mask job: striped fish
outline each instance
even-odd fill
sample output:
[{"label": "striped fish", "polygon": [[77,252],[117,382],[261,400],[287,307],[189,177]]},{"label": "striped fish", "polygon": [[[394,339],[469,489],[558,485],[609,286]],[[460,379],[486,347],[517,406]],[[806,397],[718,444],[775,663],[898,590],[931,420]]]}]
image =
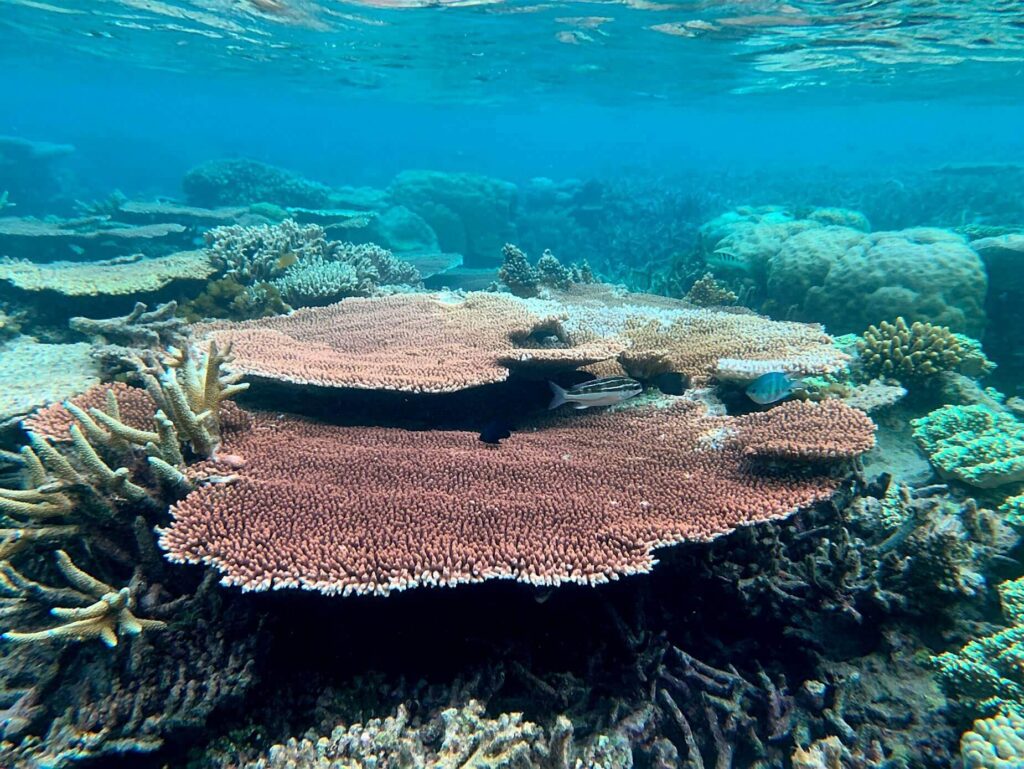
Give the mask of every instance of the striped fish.
[{"label": "striped fish", "polygon": [[592,407],[612,405],[640,394],[644,388],[639,381],[625,377],[607,377],[589,381],[567,388],[563,388],[553,382],[549,382],[553,397],[548,409],[555,409],[566,403],[571,403],[575,409],[584,409]]}]

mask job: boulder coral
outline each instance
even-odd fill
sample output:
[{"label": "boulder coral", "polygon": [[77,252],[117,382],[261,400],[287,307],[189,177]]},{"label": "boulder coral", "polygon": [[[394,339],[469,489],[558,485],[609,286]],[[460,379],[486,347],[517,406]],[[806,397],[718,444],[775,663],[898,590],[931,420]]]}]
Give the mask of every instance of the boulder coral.
[{"label": "boulder coral", "polygon": [[441,250],[463,254],[468,266],[481,266],[494,263],[500,256],[503,244],[515,239],[514,222],[518,189],[513,183],[475,174],[417,170],[409,170],[398,174],[389,187],[390,196],[395,203],[409,209],[423,219],[435,233]]},{"label": "boulder coral", "polygon": [[764,293],[767,308],[783,316],[821,321],[834,333],[857,332],[880,318],[906,317],[910,321],[922,321],[948,326],[955,332],[979,336],[985,325],[986,271],[980,257],[960,234],[936,228],[916,228],[887,232],[866,232],[867,222],[853,212],[816,208],[800,219],[780,208],[763,208],[732,211],[705,224],[701,231],[702,254],[714,271],[740,273]]}]

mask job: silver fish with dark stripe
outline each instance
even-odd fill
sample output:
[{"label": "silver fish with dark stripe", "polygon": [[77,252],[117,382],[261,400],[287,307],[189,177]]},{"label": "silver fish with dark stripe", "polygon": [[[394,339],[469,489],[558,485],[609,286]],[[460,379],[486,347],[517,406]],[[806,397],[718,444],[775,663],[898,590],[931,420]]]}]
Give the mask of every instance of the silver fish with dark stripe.
[{"label": "silver fish with dark stripe", "polygon": [[553,397],[548,409],[555,409],[569,402],[576,409],[613,405],[640,394],[644,388],[639,381],[625,377],[606,377],[588,381],[568,388],[563,388],[553,382],[549,382]]}]

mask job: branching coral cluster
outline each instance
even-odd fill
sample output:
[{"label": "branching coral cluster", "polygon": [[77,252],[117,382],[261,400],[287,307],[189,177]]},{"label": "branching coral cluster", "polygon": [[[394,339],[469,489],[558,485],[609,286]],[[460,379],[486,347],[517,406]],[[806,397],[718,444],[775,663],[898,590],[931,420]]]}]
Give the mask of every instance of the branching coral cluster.
[{"label": "branching coral cluster", "polygon": [[990,373],[994,366],[985,356],[978,342],[963,335],[953,333],[949,328],[919,321],[909,324],[899,316],[892,324],[884,320],[877,326],[869,326],[858,343],[861,367],[868,375],[894,378],[902,382],[912,382],[926,380],[943,372],[956,371],[974,377],[980,377]]},{"label": "branching coral cluster", "polygon": [[316,224],[301,225],[289,218],[279,224],[250,226],[234,225],[213,228],[206,233],[207,251],[213,263],[229,278],[253,292],[270,288],[286,302],[294,306],[321,305],[346,297],[374,295],[380,287],[393,285],[414,286],[421,280],[415,267],[394,257],[390,252],[372,244],[360,245],[328,240],[326,229]]}]

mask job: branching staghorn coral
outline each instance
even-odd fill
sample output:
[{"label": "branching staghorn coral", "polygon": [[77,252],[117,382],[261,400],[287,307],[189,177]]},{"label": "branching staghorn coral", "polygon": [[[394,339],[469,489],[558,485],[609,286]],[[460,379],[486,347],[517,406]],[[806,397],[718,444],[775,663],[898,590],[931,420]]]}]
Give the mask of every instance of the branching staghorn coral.
[{"label": "branching staghorn coral", "polygon": [[156,349],[169,345],[180,346],[187,342],[189,331],[187,322],[176,316],[178,302],[172,301],[160,305],[149,311],[146,304],[138,301],[128,315],[113,318],[95,319],[83,317],[72,317],[69,322],[71,329],[90,337],[97,343],[107,345],[117,345],[131,348]]},{"label": "branching staghorn coral", "polygon": [[57,550],[56,565],[72,587],[56,588],[39,583],[23,575],[7,562],[0,562],[0,593],[5,593],[8,602],[0,611],[5,618],[12,616],[19,618],[43,606],[49,607],[49,614],[66,622],[50,627],[33,631],[6,631],[0,638],[17,643],[43,642],[52,640],[63,641],[83,641],[97,639],[110,647],[117,646],[120,636],[135,636],[143,631],[164,628],[164,621],[137,618],[133,612],[135,603],[131,587],[116,588],[97,579],[76,566],[64,550]]},{"label": "branching staghorn coral", "polygon": [[141,509],[150,511],[162,509],[161,486],[179,495],[193,487],[185,475],[185,443],[198,457],[211,458],[220,442],[220,415],[222,403],[248,386],[238,383],[239,376],[225,373],[222,367],[231,357],[213,344],[201,355],[188,346],[174,353],[165,365],[152,356],[152,365],[141,372],[151,402],[153,429],[143,429],[123,419],[115,389],[107,388],[103,407],[84,407],[68,400],[59,408],[62,416],[39,418],[38,425],[29,420],[29,444],[21,449],[21,483],[19,488],[0,488],[0,558],[9,558],[31,546],[66,542],[77,537],[94,538],[112,530],[129,530]]},{"label": "branching staghorn coral", "polygon": [[[187,345],[179,349],[172,349],[170,356],[162,360],[151,354],[140,366],[139,371],[144,386],[159,408],[157,419],[169,431],[171,427],[182,441],[188,443],[194,453],[204,458],[213,457],[221,441],[220,407],[223,402],[248,388],[248,384],[240,383],[241,374],[225,372],[224,367],[232,361],[230,343],[222,351],[215,341],[211,341],[205,354],[199,355],[193,347]],[[151,435],[134,435],[132,442],[143,444],[155,443]],[[180,464],[165,456],[158,457],[165,462]]]}]

